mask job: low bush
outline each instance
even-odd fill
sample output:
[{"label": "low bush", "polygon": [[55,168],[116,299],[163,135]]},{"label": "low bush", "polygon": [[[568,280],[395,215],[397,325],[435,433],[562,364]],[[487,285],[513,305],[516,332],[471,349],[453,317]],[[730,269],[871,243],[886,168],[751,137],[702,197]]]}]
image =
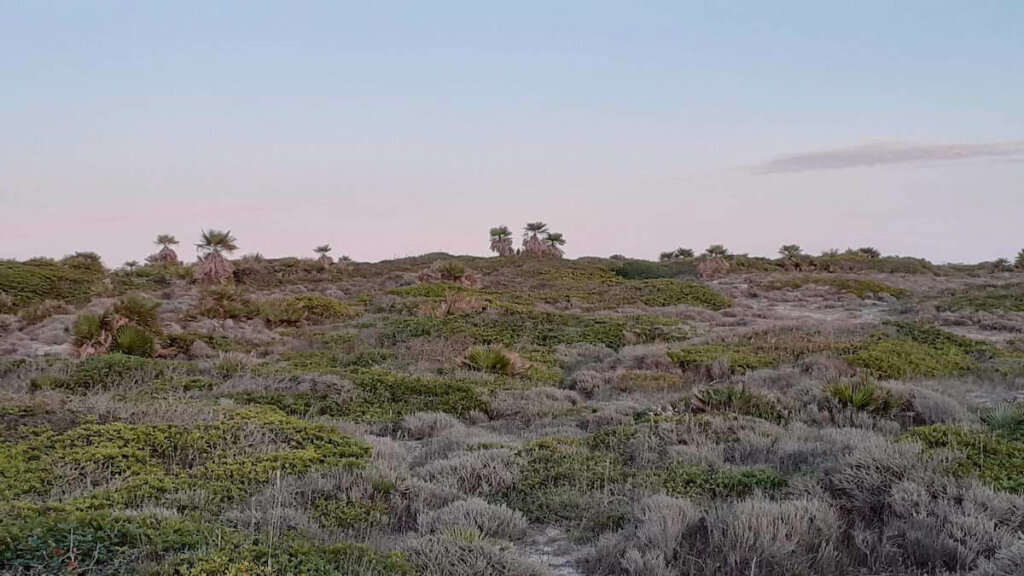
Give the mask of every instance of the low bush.
[{"label": "low bush", "polygon": [[189,313],[196,316],[217,319],[244,319],[254,317],[258,312],[258,306],[253,302],[242,288],[234,286],[216,286],[203,289],[199,302]]},{"label": "low bush", "polygon": [[55,315],[62,314],[67,314],[71,310],[63,302],[48,300],[25,306],[18,311],[19,320],[28,325],[37,324]]},{"label": "low bush", "polygon": [[720,387],[703,388],[695,392],[690,403],[691,410],[695,412],[732,412],[776,422],[784,420],[784,415],[775,402],[768,398],[755,393],[745,388],[728,386]]},{"label": "low bush", "polygon": [[717,362],[721,364],[726,375],[730,373],[743,373],[754,370],[772,367],[778,365],[779,360],[768,355],[755,352],[736,346],[711,344],[705,345],[689,346],[668,352],[669,357],[682,369],[696,372],[707,378],[711,376],[712,367]]},{"label": "low bush", "polygon": [[878,378],[893,380],[960,375],[972,370],[976,365],[972,358],[957,348],[938,349],[918,342],[894,339],[880,339],[864,345],[861,349],[844,358],[849,364],[863,368]]},{"label": "low bush", "polygon": [[77,393],[100,390],[134,389],[155,381],[171,370],[186,368],[187,364],[144,358],[117,353],[107,355],[93,356],[69,365],[66,372],[50,372],[40,375],[35,382],[37,387],[58,389]]},{"label": "low bush", "polygon": [[272,299],[263,301],[258,304],[258,315],[272,326],[289,325],[297,325],[303,323],[316,323],[333,321],[352,317],[359,313],[344,303],[329,297],[318,295],[300,295],[302,296]]},{"label": "low bush", "polygon": [[215,501],[231,501],[243,496],[254,486],[266,481],[276,473],[298,473],[313,469],[358,465],[370,456],[369,446],[339,433],[332,428],[295,419],[270,407],[250,407],[226,413],[220,422],[188,426],[111,423],[107,424],[86,424],[62,433],[50,432],[13,444],[0,444],[0,498],[7,500],[24,496],[45,494],[58,487],[64,490],[87,492],[89,502],[136,506],[154,502],[171,493],[190,490],[201,490]]},{"label": "low bush", "polygon": [[953,466],[952,471],[954,475],[975,477],[1001,490],[1019,493],[1024,492],[1024,443],[990,431],[974,430],[946,425],[935,425],[912,429],[904,437],[918,442],[928,449],[948,449],[962,456]]},{"label": "low bush", "polygon": [[411,542],[404,551],[409,561],[419,574],[426,576],[548,576],[550,572],[535,563],[518,557],[513,551],[500,548],[487,541],[475,530],[454,530],[442,535],[421,537]]},{"label": "low bush", "polygon": [[26,262],[0,261],[0,294],[6,294],[11,300],[14,306],[22,306],[47,300],[70,302],[85,302],[98,287],[102,275],[102,271],[59,264],[51,261],[42,261],[36,260]]},{"label": "low bush", "polygon": [[642,483],[656,491],[663,491],[674,496],[709,498],[719,500],[747,497],[755,492],[773,492],[785,487],[786,482],[775,470],[758,468],[754,469],[718,469],[707,467],[694,466],[673,462],[664,470],[651,471],[642,474]]},{"label": "low bush", "polygon": [[940,301],[937,307],[943,311],[966,311],[1001,312],[1024,312],[1024,284],[1012,284],[1012,285],[970,288],[961,293]]},{"label": "low bush", "polygon": [[419,520],[419,528],[422,533],[444,533],[454,528],[475,530],[486,537],[508,540],[517,540],[524,537],[529,523],[521,513],[502,505],[494,505],[477,498],[456,502],[421,516]]},{"label": "low bush", "polygon": [[778,281],[770,285],[775,289],[788,288],[798,288],[809,285],[826,286],[851,294],[859,298],[864,298],[870,295],[876,295],[887,294],[898,299],[904,298],[910,295],[910,292],[904,289],[872,280],[860,278],[844,278],[825,275],[803,275]]}]

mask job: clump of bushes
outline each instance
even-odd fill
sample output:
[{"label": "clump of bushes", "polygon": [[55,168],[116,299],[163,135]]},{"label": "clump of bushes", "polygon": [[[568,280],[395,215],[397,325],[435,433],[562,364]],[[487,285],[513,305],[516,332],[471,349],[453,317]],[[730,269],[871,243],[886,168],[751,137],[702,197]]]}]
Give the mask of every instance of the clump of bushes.
[{"label": "clump of bushes", "polygon": [[894,380],[922,377],[934,377],[963,374],[976,366],[972,358],[955,348],[939,349],[915,342],[893,339],[883,339],[868,343],[862,349],[844,358],[848,363],[865,369],[878,378]]},{"label": "clump of bushes", "polygon": [[6,295],[11,301],[9,309],[47,300],[70,302],[79,302],[86,301],[98,287],[104,270],[87,267],[72,266],[67,263],[61,264],[47,260],[33,260],[28,262],[0,261],[0,294]]},{"label": "clump of bushes", "polygon": [[81,361],[70,365],[66,373],[54,373],[48,372],[38,375],[32,382],[35,388],[43,389],[48,388],[65,390],[71,392],[83,392],[95,390],[134,389],[165,376],[172,366],[180,366],[176,363],[127,355],[121,352],[87,357]]},{"label": "clump of bushes", "polygon": [[784,419],[783,413],[772,400],[742,387],[726,386],[703,388],[695,392],[690,403],[691,410],[698,413],[709,412],[731,412],[777,422]]},{"label": "clump of bushes", "polygon": [[1000,490],[1024,494],[1024,443],[1000,433],[988,430],[975,430],[949,425],[934,425],[911,429],[904,437],[918,442],[928,449],[947,449],[959,454],[960,458],[952,465],[951,471],[954,475],[975,477]]},{"label": "clump of bushes", "polygon": [[669,351],[667,356],[682,369],[694,372],[706,378],[710,378],[717,362],[718,366],[715,376],[719,377],[733,373],[744,373],[754,370],[773,367],[778,364],[778,360],[766,354],[757,353],[743,347],[716,344],[691,346],[675,350]]},{"label": "clump of bushes", "polygon": [[46,494],[58,485],[88,492],[87,498],[96,505],[130,506],[159,501],[162,496],[181,491],[202,490],[215,501],[226,502],[236,500],[254,486],[267,481],[277,472],[296,473],[314,469],[357,465],[370,456],[370,447],[329,427],[292,418],[273,408],[256,406],[228,412],[221,421],[188,426],[112,423],[83,425],[62,433],[46,432],[18,443],[0,445],[0,496],[7,500],[24,496]]},{"label": "clump of bushes", "polygon": [[717,311],[732,307],[732,300],[728,297],[719,293],[704,285],[696,282],[685,282],[667,279],[655,279],[621,284],[614,292],[622,299],[622,303],[629,303],[634,299],[648,306],[657,307],[680,305],[686,305],[705,308]]},{"label": "clump of bushes", "polygon": [[1024,312],[1024,284],[1014,284],[1005,286],[969,288],[959,294],[954,295],[940,302],[938,308],[944,311],[957,311],[968,310],[990,312]]},{"label": "clump of bushes", "polygon": [[784,288],[798,288],[809,285],[828,286],[853,295],[859,298],[864,298],[869,295],[876,295],[887,294],[898,299],[904,298],[911,294],[907,290],[872,280],[860,278],[839,278],[830,276],[814,275],[804,275],[778,281],[772,285],[775,289]]},{"label": "clump of bushes", "polygon": [[27,325],[37,324],[50,317],[59,314],[66,314],[71,311],[66,304],[59,301],[46,300],[23,307],[18,313],[20,320]]},{"label": "clump of bushes", "polygon": [[272,326],[289,325],[297,325],[302,323],[330,321],[348,318],[356,314],[356,311],[344,303],[329,297],[318,295],[300,295],[302,296],[272,299],[260,302],[258,306],[258,315]]},{"label": "clump of bushes", "polygon": [[242,288],[230,285],[222,286],[213,286],[204,288],[200,299],[196,306],[190,311],[192,315],[215,319],[242,319],[254,317],[259,310],[256,305]]},{"label": "clump of bushes", "polygon": [[715,500],[742,498],[757,492],[773,492],[785,487],[786,482],[776,470],[762,468],[748,469],[733,469],[723,468],[719,469],[703,466],[693,466],[673,461],[666,469],[646,473],[644,480],[656,489],[676,496],[710,498]]}]

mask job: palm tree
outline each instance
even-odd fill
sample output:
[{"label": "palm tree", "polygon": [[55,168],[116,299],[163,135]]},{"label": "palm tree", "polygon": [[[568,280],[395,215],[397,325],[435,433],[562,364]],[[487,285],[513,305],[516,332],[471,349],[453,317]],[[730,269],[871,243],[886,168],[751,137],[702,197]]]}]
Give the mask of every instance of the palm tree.
[{"label": "palm tree", "polygon": [[320,255],[316,261],[325,267],[329,266],[333,263],[333,259],[327,254],[333,249],[329,244],[325,244],[314,247],[314,252]]},{"label": "palm tree", "polygon": [[723,245],[719,244],[715,244],[708,247],[705,251],[704,255],[708,257],[723,258],[729,255],[729,251]]},{"label": "palm tree", "polygon": [[135,268],[139,266],[139,262],[134,260],[132,260],[124,262],[124,267],[130,272],[134,271]]},{"label": "palm tree", "polygon": [[856,252],[865,257],[872,259],[876,259],[881,257],[881,254],[879,250],[873,247],[861,247],[856,250]]},{"label": "palm tree", "polygon": [[560,248],[566,244],[566,242],[562,233],[554,232],[546,232],[543,242],[544,242],[546,250],[549,254],[557,258],[562,258],[564,251]]},{"label": "palm tree", "polygon": [[156,254],[146,259],[155,264],[176,264],[179,262],[177,254],[171,247],[180,243],[172,234],[159,234],[154,242],[161,247],[160,251]]},{"label": "palm tree", "polygon": [[514,255],[514,251],[511,232],[507,226],[502,225],[490,229],[490,250],[496,253],[501,257]]},{"label": "palm tree", "polygon": [[529,255],[543,255],[547,252],[547,248],[540,236],[548,232],[546,223],[538,221],[527,224],[524,229],[523,248],[523,253]]},{"label": "palm tree", "polygon": [[196,269],[196,275],[200,282],[206,284],[223,284],[233,277],[233,265],[223,256],[224,252],[229,254],[238,249],[236,238],[232,236],[230,231],[222,231],[211,229],[202,231],[200,243],[196,244],[197,251],[201,254]]},{"label": "palm tree", "polygon": [[1004,272],[1012,270],[1011,264],[1009,260],[1005,258],[999,258],[994,261],[993,264],[994,271],[999,272]]},{"label": "palm tree", "polygon": [[1018,254],[1015,260],[1015,267],[1018,269],[1024,269],[1024,248]]}]

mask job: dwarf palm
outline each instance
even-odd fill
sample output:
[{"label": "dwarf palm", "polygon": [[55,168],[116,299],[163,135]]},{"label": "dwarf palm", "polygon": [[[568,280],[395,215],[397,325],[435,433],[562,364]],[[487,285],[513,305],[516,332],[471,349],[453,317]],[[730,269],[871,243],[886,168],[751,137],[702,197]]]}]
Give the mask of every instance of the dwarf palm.
[{"label": "dwarf palm", "polygon": [[547,248],[540,235],[547,233],[547,224],[539,221],[526,224],[524,229],[523,250],[525,254],[540,255],[547,253]]},{"label": "dwarf palm", "polygon": [[562,233],[554,232],[547,232],[543,241],[546,249],[549,254],[556,257],[560,257],[564,254],[561,246],[565,246],[566,242]]},{"label": "dwarf palm", "polygon": [[315,247],[314,252],[320,255],[316,261],[325,266],[333,264],[333,260],[328,254],[333,248],[328,244],[324,244]]},{"label": "dwarf palm", "polygon": [[196,244],[197,249],[201,254],[196,270],[196,275],[202,284],[222,284],[232,278],[234,269],[231,263],[222,254],[231,253],[238,249],[236,238],[231,235],[230,231],[222,231],[211,229],[202,231],[201,242]]},{"label": "dwarf palm", "polygon": [[514,254],[514,250],[512,240],[512,234],[507,226],[502,225],[490,229],[490,250],[496,253],[500,256],[510,256]]},{"label": "dwarf palm", "polygon": [[723,245],[719,244],[715,244],[708,247],[705,251],[704,255],[710,257],[723,258],[729,255],[729,251]]},{"label": "dwarf palm", "polygon": [[155,244],[162,246],[158,253],[147,258],[147,261],[156,264],[178,264],[178,259],[177,253],[171,247],[180,243],[173,234],[161,234],[156,237]]}]

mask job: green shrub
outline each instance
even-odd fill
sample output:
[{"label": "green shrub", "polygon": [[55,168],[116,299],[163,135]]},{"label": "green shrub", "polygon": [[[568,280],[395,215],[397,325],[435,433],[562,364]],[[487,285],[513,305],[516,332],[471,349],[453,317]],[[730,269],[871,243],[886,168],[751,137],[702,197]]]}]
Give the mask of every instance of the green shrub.
[{"label": "green shrub", "polygon": [[415,285],[391,289],[386,292],[389,294],[412,298],[443,299],[452,293],[468,291],[464,287],[457,285],[449,285],[437,283],[421,283]]},{"label": "green shrub", "polygon": [[888,294],[898,299],[907,297],[911,293],[904,289],[868,279],[854,278],[838,278],[830,276],[807,275],[778,281],[770,286],[777,288],[798,288],[809,285],[829,286],[841,291],[849,293],[859,298],[863,298],[870,294]]},{"label": "green shrub", "polygon": [[899,338],[926,345],[937,350],[955,349],[978,360],[983,360],[997,357],[1002,354],[997,347],[989,343],[975,340],[954,334],[937,327],[919,323],[896,321],[889,321],[884,324],[894,329]]},{"label": "green shrub", "polygon": [[76,252],[61,259],[59,263],[69,268],[77,269],[92,272],[96,274],[103,274],[106,270],[102,263],[100,256],[94,252],[88,251]]},{"label": "green shrub", "polygon": [[222,546],[220,550],[200,556],[178,561],[173,576],[414,576],[415,573],[402,554],[395,553],[384,554],[368,546],[350,542],[342,542],[329,545],[321,545],[295,542],[272,547],[258,546]]},{"label": "green shrub", "polygon": [[96,389],[108,389],[126,387],[136,387],[162,377],[166,365],[160,361],[143,359],[121,354],[112,354],[101,356],[93,356],[72,365],[70,372],[66,375],[57,375],[48,381],[48,386],[68,390],[72,392],[85,392]]},{"label": "green shrub", "polygon": [[44,301],[28,305],[22,308],[18,313],[19,318],[26,324],[36,324],[41,322],[52,316],[60,314],[66,314],[70,312],[69,308],[62,302],[50,300],[44,300]]},{"label": "green shrub", "polygon": [[917,342],[893,339],[882,339],[870,342],[854,353],[844,358],[848,363],[865,369],[878,378],[893,380],[927,377],[934,377],[958,375],[968,372],[976,366],[974,360],[958,348],[937,349]]},{"label": "green shrub", "polygon": [[347,305],[334,299],[318,295],[302,295],[302,296],[272,299],[259,302],[259,316],[272,325],[295,325],[305,322],[318,322],[342,319],[353,316],[358,313]]},{"label": "green shrub", "polygon": [[779,360],[768,355],[756,353],[742,347],[723,345],[700,345],[691,346],[668,352],[668,356],[682,369],[705,371],[709,370],[714,362],[719,360],[727,362],[731,372],[743,373],[754,370],[778,366]]},{"label": "green shrub", "polygon": [[433,380],[376,369],[359,369],[351,376],[358,392],[357,396],[347,404],[347,417],[359,421],[395,421],[406,415],[417,412],[440,411],[462,417],[474,411],[486,412],[487,405],[473,383],[449,380]]},{"label": "green shrub", "polygon": [[627,260],[613,270],[616,276],[629,280],[640,280],[666,278],[671,278],[676,275],[669,268],[663,264],[641,260]]},{"label": "green shrub", "polygon": [[464,365],[473,370],[505,375],[512,375],[515,368],[512,356],[500,346],[484,346],[482,347],[476,347],[469,350],[464,360]]},{"label": "green shrub", "polygon": [[739,498],[747,497],[756,491],[769,492],[776,491],[786,486],[786,482],[776,470],[759,468],[751,469],[720,469],[698,466],[692,466],[673,461],[665,470],[644,473],[642,477],[644,483],[656,490],[663,490],[667,493],[675,496],[708,498],[712,499]]},{"label": "green shrub", "polygon": [[153,356],[155,352],[155,341],[153,336],[144,329],[132,324],[127,324],[120,327],[113,338],[111,351],[131,356],[147,358]]},{"label": "green shrub", "polygon": [[250,318],[258,314],[258,308],[251,300],[243,289],[235,286],[215,286],[204,289],[200,300],[191,313],[198,316],[217,319],[239,319]]},{"label": "green shrub", "polygon": [[23,306],[31,303],[52,300],[70,302],[80,302],[87,301],[99,284],[102,274],[86,269],[73,268],[46,261],[33,261],[22,263],[10,261],[0,261],[0,294],[6,294],[12,301],[14,306]]},{"label": "green shrub", "polygon": [[273,406],[289,415],[308,418],[323,416],[336,417],[345,417],[348,413],[348,408],[344,402],[329,396],[325,396],[309,393],[296,393],[292,394],[280,393],[238,393],[228,396],[240,404],[257,404]]},{"label": "green shrub", "polygon": [[44,494],[55,486],[80,485],[94,490],[85,498],[97,505],[137,506],[150,502],[159,502],[162,496],[176,492],[202,489],[213,501],[225,503],[236,500],[277,473],[295,474],[315,469],[357,465],[368,457],[370,447],[327,426],[295,419],[271,407],[254,406],[227,412],[219,422],[194,424],[189,426],[111,423],[105,424],[85,424],[62,433],[49,432],[14,444],[0,444],[0,495],[9,498],[32,494]]},{"label": "green shrub", "polygon": [[671,331],[679,322],[653,316],[584,316],[575,314],[508,308],[493,314],[460,314],[441,317],[400,317],[386,321],[381,328],[378,338],[384,344],[392,345],[423,337],[467,336],[476,344],[502,344],[508,346],[531,344],[544,347],[585,342],[618,349],[630,342],[685,339],[690,335]]},{"label": "green shrub", "polygon": [[387,522],[389,510],[387,503],[383,502],[371,502],[359,500],[345,499],[338,500],[332,499],[317,500],[313,507],[313,515],[323,524],[332,528],[343,529],[364,528],[370,526],[383,524]]},{"label": "green shrub", "polygon": [[456,282],[462,279],[466,273],[465,267],[459,262],[452,260],[448,260],[437,266],[437,271],[440,276],[441,280],[452,282]]},{"label": "green shrub", "polygon": [[624,304],[629,303],[632,297],[648,306],[658,307],[680,305],[686,305],[705,308],[717,311],[729,308],[732,304],[732,300],[702,284],[694,282],[683,282],[675,280],[646,280],[638,282],[632,282],[621,285],[616,292],[622,295]]},{"label": "green shrub", "polygon": [[962,293],[955,295],[940,302],[938,308],[944,311],[956,311],[969,310],[991,312],[1024,312],[1024,284],[1014,284],[1005,286],[968,288]]},{"label": "green shrub", "polygon": [[528,443],[518,452],[523,461],[520,471],[520,480],[517,487],[526,496],[533,491],[554,488],[571,488],[579,493],[603,488],[626,479],[628,473],[620,459],[614,455],[589,449],[584,441],[578,439],[558,438],[545,438]]},{"label": "green shrub", "polygon": [[138,565],[150,562],[158,562],[172,554],[205,548],[209,542],[223,541],[232,535],[227,529],[191,519],[152,514],[131,514],[106,510],[70,510],[63,507],[27,509],[23,514],[6,517],[0,528],[0,572],[14,574],[54,574],[124,575],[138,573]]},{"label": "green shrub", "polygon": [[988,431],[970,430],[963,428],[945,425],[935,425],[912,429],[904,438],[919,442],[927,449],[948,449],[957,453],[962,457],[953,465],[952,473],[957,476],[969,476],[978,478],[998,489],[1018,493],[1024,492],[1024,443],[1008,439]]}]

